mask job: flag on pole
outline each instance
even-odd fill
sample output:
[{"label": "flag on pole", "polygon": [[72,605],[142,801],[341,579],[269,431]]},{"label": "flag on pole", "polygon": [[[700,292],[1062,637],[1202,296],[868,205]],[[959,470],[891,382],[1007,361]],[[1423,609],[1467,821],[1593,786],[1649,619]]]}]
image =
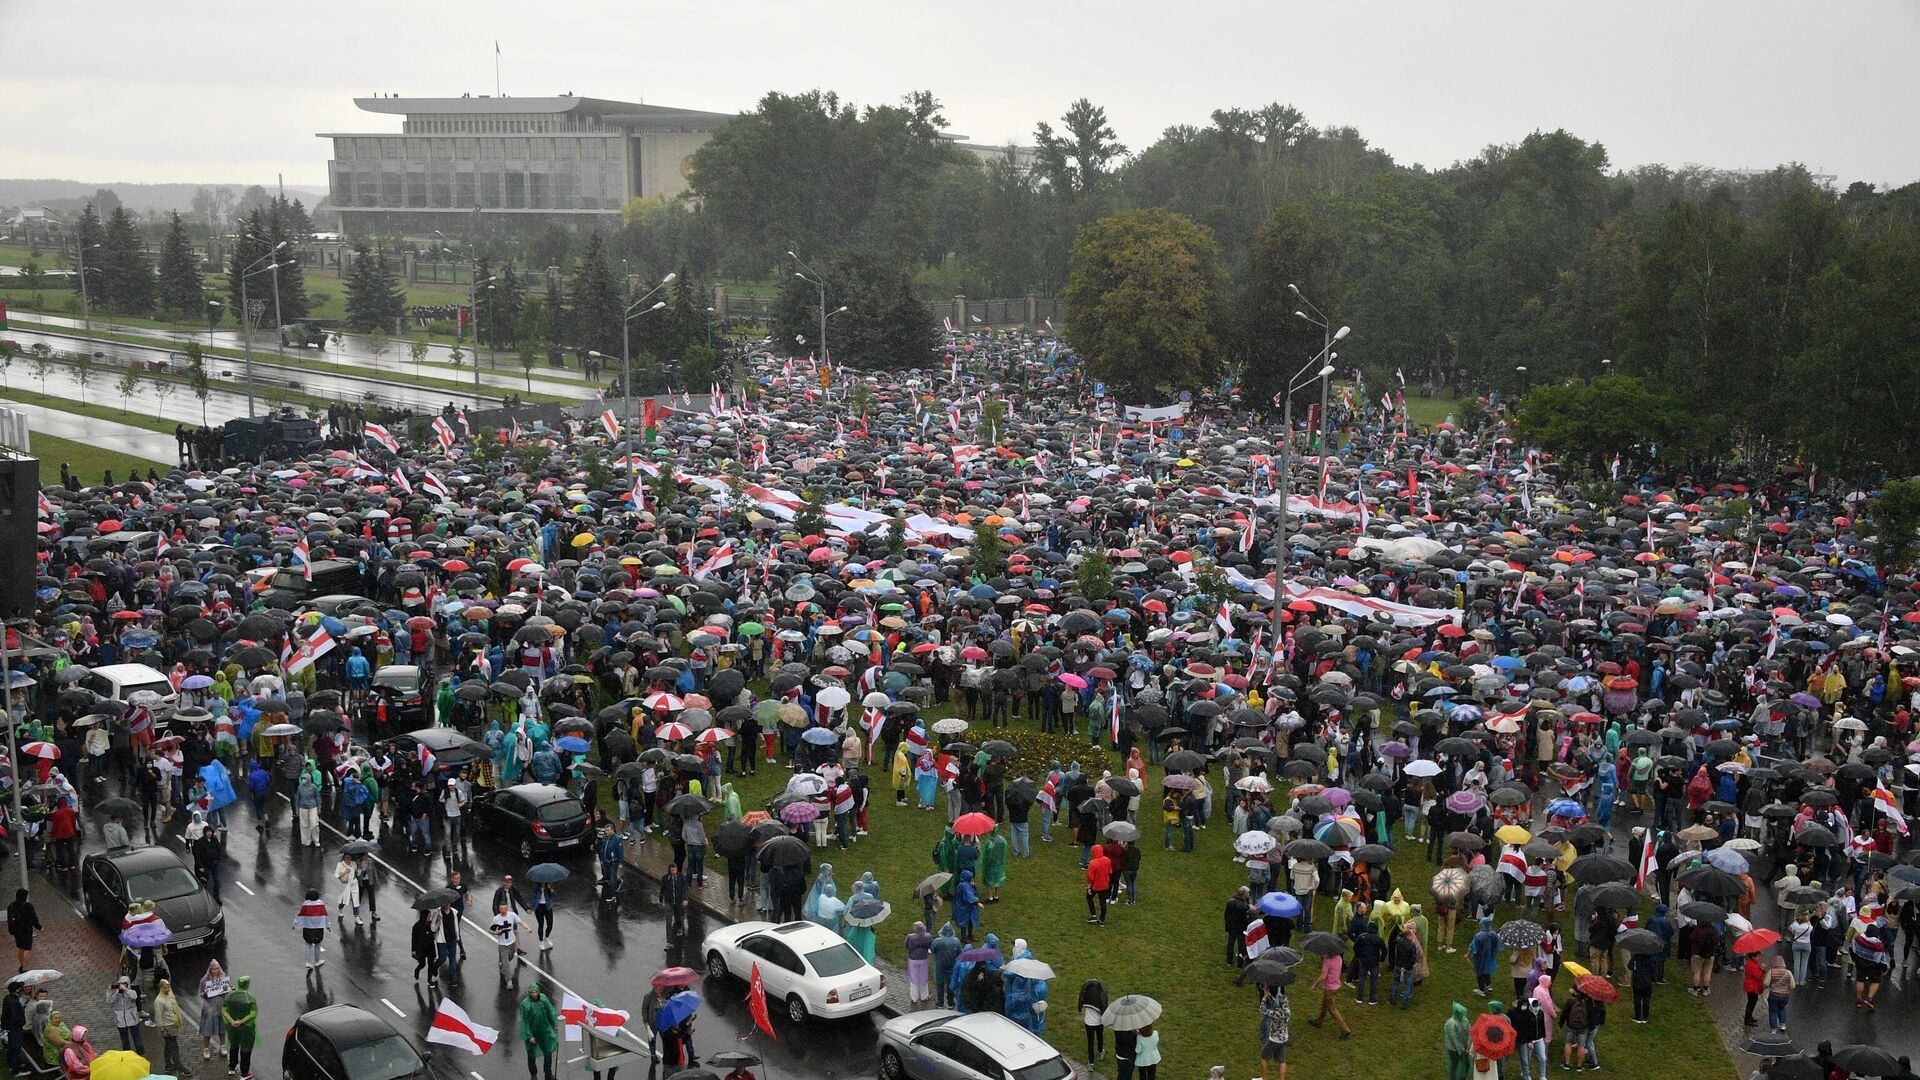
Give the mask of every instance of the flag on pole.
[{"label": "flag on pole", "polygon": [[691,576],[696,580],[704,580],[717,571],[732,565],[734,560],[734,552],[730,542],[712,551],[709,556],[695,568]]},{"label": "flag on pole", "polygon": [[363,426],[364,437],[373,441],[393,453],[399,453],[399,446],[397,441],[387,430],[384,426],[371,422],[365,422]]},{"label": "flag on pole", "polygon": [[1243,933],[1246,954],[1249,959],[1257,958],[1267,950],[1269,944],[1266,926],[1263,918],[1253,918]]},{"label": "flag on pole", "polygon": [[286,665],[285,674],[290,676],[309,666],[335,647],[337,643],[324,627],[306,639],[297,647]]},{"label": "flag on pole", "polygon": [[443,998],[425,1037],[427,1042],[451,1046],[482,1056],[488,1054],[499,1038],[499,1031],[476,1023],[455,1001]]},{"label": "flag on pole", "polygon": [[1636,872],[1635,889],[1644,889],[1657,868],[1657,851],[1656,834],[1650,831],[1644,839],[1642,852]]},{"label": "flag on pole", "polygon": [[565,1038],[569,1041],[579,1041],[587,1028],[602,1032],[616,1031],[632,1020],[629,1011],[601,1007],[569,992],[563,994],[560,1011],[561,1018],[565,1026]]},{"label": "flag on pole", "polygon": [[450,488],[434,474],[430,471],[423,470],[422,488],[429,493],[444,499],[451,498],[452,493]]},{"label": "flag on pole", "polygon": [[1215,617],[1215,624],[1219,629],[1223,639],[1232,637],[1234,630],[1230,605],[1223,602]]},{"label": "flag on pole", "polygon": [[748,992],[746,1000],[756,1027],[770,1038],[778,1039],[771,1026],[764,987],[759,966],[757,962],[752,965]]},{"label": "flag on pole", "polygon": [[416,755],[418,770],[423,777],[430,777],[437,766],[437,758],[424,743],[418,743],[416,749]]},{"label": "flag on pole", "polygon": [[620,432],[619,422],[612,410],[608,409],[602,412],[599,418],[602,425],[606,431],[609,439],[618,439]]},{"label": "flag on pole", "polygon": [[1882,784],[1873,789],[1872,798],[1874,807],[1894,825],[1902,836],[1909,836],[1909,827],[1899,805],[1899,800]]},{"label": "flag on pole", "polygon": [[1239,544],[1239,551],[1244,554],[1252,551],[1255,539],[1255,527],[1253,519],[1249,518],[1243,523]]},{"label": "flag on pole", "polygon": [[312,582],[312,570],[310,548],[307,539],[303,537],[297,541],[292,550],[292,557],[301,565],[305,581]]},{"label": "flag on pole", "polygon": [[406,476],[404,470],[396,467],[391,476],[394,485],[404,494],[411,495],[414,490],[413,486]]},{"label": "flag on pole", "polygon": [[431,426],[436,438],[444,451],[450,450],[453,446],[457,439],[452,427],[444,417],[435,417]]}]

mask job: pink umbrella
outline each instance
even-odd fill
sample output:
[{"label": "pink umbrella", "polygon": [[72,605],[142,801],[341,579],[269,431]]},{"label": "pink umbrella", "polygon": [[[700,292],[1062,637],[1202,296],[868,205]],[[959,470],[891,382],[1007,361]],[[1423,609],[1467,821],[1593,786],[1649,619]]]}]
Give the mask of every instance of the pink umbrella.
[{"label": "pink umbrella", "polygon": [[1069,672],[1063,672],[1058,677],[1061,682],[1077,690],[1084,689],[1088,686],[1088,681],[1083,677],[1077,674]]}]

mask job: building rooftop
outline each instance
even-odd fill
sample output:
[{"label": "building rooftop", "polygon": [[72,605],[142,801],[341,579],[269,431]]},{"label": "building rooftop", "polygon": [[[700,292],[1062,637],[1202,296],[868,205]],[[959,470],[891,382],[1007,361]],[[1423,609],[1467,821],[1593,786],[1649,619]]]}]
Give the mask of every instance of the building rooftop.
[{"label": "building rooftop", "polygon": [[368,112],[407,116],[430,114],[496,115],[501,114],[560,114],[574,112],[629,124],[702,129],[713,128],[734,118],[733,114],[573,96],[535,97],[476,97],[362,97],[353,99],[357,107]]}]

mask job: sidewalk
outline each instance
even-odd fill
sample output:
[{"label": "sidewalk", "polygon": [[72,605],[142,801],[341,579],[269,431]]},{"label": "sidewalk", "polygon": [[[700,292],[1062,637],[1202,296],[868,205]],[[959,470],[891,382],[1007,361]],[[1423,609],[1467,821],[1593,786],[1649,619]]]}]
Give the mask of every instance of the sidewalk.
[{"label": "sidewalk", "polygon": [[[36,936],[33,960],[35,967],[50,967],[62,972],[62,977],[48,986],[51,998],[67,1024],[86,1026],[95,1049],[102,1052],[120,1047],[107,995],[120,973],[119,949],[102,929],[85,918],[70,898],[39,871],[31,873],[30,895],[43,928]],[[147,1031],[151,1061],[158,1063],[161,1059],[158,1035]],[[14,868],[11,859],[5,865]]]}]

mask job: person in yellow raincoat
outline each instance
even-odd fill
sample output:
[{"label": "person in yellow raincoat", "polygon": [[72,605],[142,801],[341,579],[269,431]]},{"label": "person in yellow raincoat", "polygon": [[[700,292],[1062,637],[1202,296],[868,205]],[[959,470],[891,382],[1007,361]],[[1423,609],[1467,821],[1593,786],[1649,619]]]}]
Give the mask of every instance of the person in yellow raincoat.
[{"label": "person in yellow raincoat", "polygon": [[1378,904],[1375,910],[1375,916],[1380,925],[1381,935],[1390,942],[1410,916],[1412,906],[1405,899],[1400,889],[1395,888],[1388,899]]},{"label": "person in yellow raincoat", "polygon": [[913,784],[913,772],[907,752],[907,743],[903,741],[896,748],[891,766],[891,776],[896,798],[896,805],[905,806],[908,802],[908,793]]}]

